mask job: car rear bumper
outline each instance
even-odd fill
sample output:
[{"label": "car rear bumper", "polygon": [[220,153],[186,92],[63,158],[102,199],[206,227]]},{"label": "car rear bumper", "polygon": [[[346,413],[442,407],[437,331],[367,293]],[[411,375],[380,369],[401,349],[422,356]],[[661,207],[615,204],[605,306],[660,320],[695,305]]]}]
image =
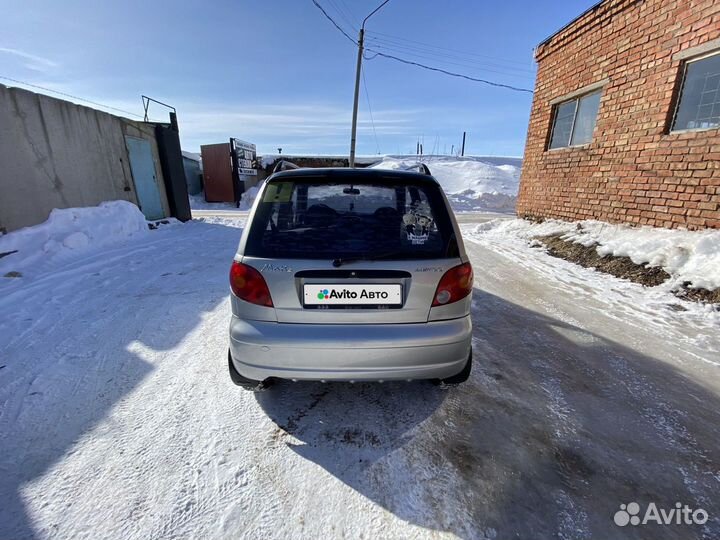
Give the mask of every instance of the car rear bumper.
[{"label": "car rear bumper", "polygon": [[244,377],[260,381],[270,377],[298,380],[383,380],[447,378],[459,373],[467,362],[471,348],[471,322],[469,316],[457,319],[415,324],[352,325],[296,324],[246,320],[232,316],[230,328],[230,348],[233,366]]}]

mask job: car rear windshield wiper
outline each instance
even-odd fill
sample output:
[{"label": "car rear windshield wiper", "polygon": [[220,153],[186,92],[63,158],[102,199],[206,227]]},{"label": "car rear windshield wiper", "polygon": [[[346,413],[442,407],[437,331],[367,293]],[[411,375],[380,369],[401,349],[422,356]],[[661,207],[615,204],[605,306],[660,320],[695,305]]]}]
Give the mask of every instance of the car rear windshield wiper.
[{"label": "car rear windshield wiper", "polygon": [[346,258],[337,258],[332,261],[333,266],[337,268],[345,264],[362,261],[369,261],[382,260],[400,256],[405,255],[406,252],[396,251],[382,253],[362,255],[356,257]]}]

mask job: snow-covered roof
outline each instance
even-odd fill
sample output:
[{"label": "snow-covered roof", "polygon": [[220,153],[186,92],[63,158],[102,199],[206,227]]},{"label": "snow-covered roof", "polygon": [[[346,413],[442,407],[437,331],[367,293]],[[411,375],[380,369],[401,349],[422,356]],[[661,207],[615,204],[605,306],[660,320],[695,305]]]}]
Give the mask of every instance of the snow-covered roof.
[{"label": "snow-covered roof", "polygon": [[201,160],[201,154],[182,150],[182,156],[185,158],[196,161],[200,162]]}]

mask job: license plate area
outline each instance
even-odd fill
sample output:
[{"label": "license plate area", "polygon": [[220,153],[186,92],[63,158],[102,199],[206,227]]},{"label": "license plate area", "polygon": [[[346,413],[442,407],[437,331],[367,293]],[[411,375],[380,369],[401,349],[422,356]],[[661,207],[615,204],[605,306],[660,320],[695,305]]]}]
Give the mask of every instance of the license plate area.
[{"label": "license plate area", "polygon": [[402,284],[387,284],[371,283],[361,284],[323,283],[303,284],[303,307],[310,309],[391,309],[401,308],[403,303],[403,295]]}]

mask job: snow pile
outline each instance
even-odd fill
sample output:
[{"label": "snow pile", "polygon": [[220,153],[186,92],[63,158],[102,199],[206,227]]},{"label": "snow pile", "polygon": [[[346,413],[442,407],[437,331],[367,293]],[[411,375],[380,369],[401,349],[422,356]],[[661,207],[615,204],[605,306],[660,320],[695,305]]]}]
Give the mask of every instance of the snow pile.
[{"label": "snow pile", "polygon": [[239,208],[241,210],[250,210],[258,194],[259,190],[258,186],[253,186],[246,190],[242,195]]},{"label": "snow pile", "polygon": [[233,203],[221,202],[206,202],[204,192],[200,192],[199,194],[193,195],[189,195],[190,206],[192,210],[235,210],[237,206]]},{"label": "snow pile", "polygon": [[670,287],[676,289],[687,283],[692,287],[713,290],[720,288],[720,230],[689,231],[682,229],[669,229],[649,227],[633,227],[590,220],[575,222],[548,220],[539,224],[519,219],[511,220],[494,220],[477,226],[472,233],[476,235],[513,235],[529,240],[538,236],[561,234],[563,239],[589,246],[596,244],[598,255],[628,256],[635,264],[661,267],[672,276]]},{"label": "snow pile", "polygon": [[553,220],[547,220],[541,223],[535,223],[522,219],[494,219],[477,225],[470,233],[474,235],[503,236],[512,235],[520,238],[529,240],[538,236],[544,236],[556,234],[564,234],[577,228],[576,223]]},{"label": "snow pile", "polygon": [[[421,161],[429,167],[430,171],[442,186],[454,210],[459,211],[488,210],[502,212],[514,212],[519,183],[521,160],[517,158],[428,156]],[[387,156],[371,167],[376,168],[398,170],[407,169],[419,163],[414,156]]]},{"label": "snow pile", "polygon": [[239,207],[237,207],[234,203],[224,202],[206,202],[204,192],[202,192],[196,195],[190,195],[189,197],[191,209],[198,210],[233,210],[246,211],[250,210],[259,191],[258,186],[253,186],[244,192],[242,195]]},{"label": "snow pile", "polygon": [[95,207],[54,209],[44,223],[15,231],[0,237],[0,253],[15,252],[0,258],[0,276],[12,271],[21,272],[40,263],[45,264],[52,264],[108,246],[122,243],[131,238],[149,234],[148,222],[137,206],[127,201],[112,201],[102,203]]}]

